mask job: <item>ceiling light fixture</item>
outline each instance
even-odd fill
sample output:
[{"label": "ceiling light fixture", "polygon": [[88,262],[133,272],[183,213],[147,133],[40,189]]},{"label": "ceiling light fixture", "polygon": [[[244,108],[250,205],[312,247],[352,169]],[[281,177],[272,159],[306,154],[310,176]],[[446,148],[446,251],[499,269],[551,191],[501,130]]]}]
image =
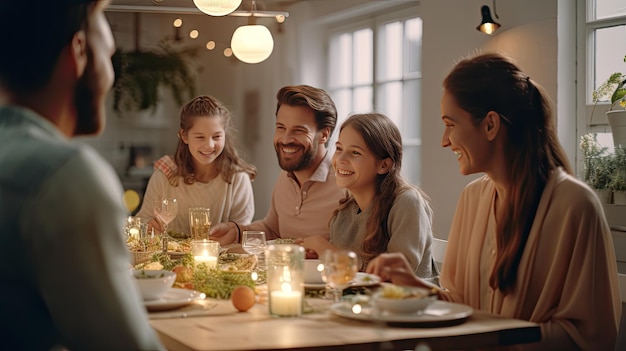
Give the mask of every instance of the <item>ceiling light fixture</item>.
[{"label": "ceiling light fixture", "polygon": [[[484,5],[481,8],[482,19],[481,23],[477,26],[477,30],[486,34],[490,35],[496,31],[496,30],[502,26],[498,23],[494,21],[491,15],[489,7],[490,6]],[[494,13],[495,17],[499,19],[496,11],[496,7],[495,0],[493,0]]]},{"label": "ceiling light fixture", "polygon": [[192,0],[198,9],[207,14],[213,16],[224,16],[229,14],[235,11],[241,4],[242,0]]},{"label": "ceiling light fixture", "polygon": [[231,48],[236,58],[245,63],[254,64],[259,63],[267,59],[271,54],[273,50],[274,44],[273,38],[268,28],[262,25],[256,24],[256,1],[252,0],[252,5],[247,25],[238,27],[233,34],[231,41]]}]

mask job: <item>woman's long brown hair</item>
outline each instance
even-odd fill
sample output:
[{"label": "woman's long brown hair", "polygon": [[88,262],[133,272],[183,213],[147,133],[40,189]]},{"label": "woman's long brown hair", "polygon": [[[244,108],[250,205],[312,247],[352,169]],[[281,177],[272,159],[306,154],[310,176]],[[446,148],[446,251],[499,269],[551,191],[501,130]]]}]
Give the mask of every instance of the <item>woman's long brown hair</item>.
[{"label": "woman's long brown hair", "polygon": [[459,62],[443,82],[443,87],[453,96],[460,107],[471,114],[474,123],[478,125],[490,110],[503,116],[502,120],[507,127],[507,142],[505,152],[510,163],[507,167],[511,181],[507,206],[505,211],[498,220],[497,231],[497,245],[498,253],[493,271],[489,280],[491,288],[497,288],[506,293],[510,292],[515,285],[519,265],[537,209],[539,201],[551,172],[558,167],[562,167],[566,172],[573,174],[565,153],[557,138],[550,100],[543,88],[524,73],[507,57],[497,54],[484,54]]}]

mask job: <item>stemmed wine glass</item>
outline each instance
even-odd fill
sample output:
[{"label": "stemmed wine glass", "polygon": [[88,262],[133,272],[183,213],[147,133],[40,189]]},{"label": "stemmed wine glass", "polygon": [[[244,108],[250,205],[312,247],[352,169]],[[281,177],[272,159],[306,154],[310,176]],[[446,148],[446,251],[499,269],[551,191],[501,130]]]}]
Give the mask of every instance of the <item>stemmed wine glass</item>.
[{"label": "stemmed wine glass", "polygon": [[335,302],[339,302],[344,289],[349,286],[350,282],[355,279],[358,268],[358,260],[356,255],[354,252],[347,250],[328,250],[323,253],[321,258],[324,268],[322,272],[322,277],[327,286],[332,290]]},{"label": "stemmed wine glass", "polygon": [[[257,262],[256,270],[262,272],[265,270],[265,264],[264,253],[266,246],[266,236],[264,231],[243,231],[242,236],[242,248],[247,252],[256,256]],[[261,283],[263,281],[262,277],[258,277],[258,272],[257,274],[257,279],[260,279]]]},{"label": "stemmed wine glass", "polygon": [[174,198],[169,199],[167,198],[163,198],[155,201],[154,206],[154,215],[157,221],[161,222],[163,229],[162,235],[163,241],[163,252],[167,253],[168,246],[167,229],[168,224],[172,222],[176,216],[178,212],[178,201]]}]

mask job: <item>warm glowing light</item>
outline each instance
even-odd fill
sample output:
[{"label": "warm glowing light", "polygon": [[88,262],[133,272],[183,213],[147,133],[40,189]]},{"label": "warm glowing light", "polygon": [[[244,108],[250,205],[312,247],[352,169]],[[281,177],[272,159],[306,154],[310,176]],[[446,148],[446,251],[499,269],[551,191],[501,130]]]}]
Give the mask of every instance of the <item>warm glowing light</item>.
[{"label": "warm glowing light", "polygon": [[176,19],[175,19],[173,23],[174,27],[179,28],[181,27],[183,23],[182,19],[178,18]]},{"label": "warm glowing light", "polygon": [[284,23],[285,20],[285,16],[281,14],[282,15],[276,15],[276,17],[275,17],[277,22],[280,23]]},{"label": "warm glowing light", "polygon": [[228,48],[224,49],[223,53],[225,57],[230,57],[234,54],[233,53],[231,48]]},{"label": "warm glowing light", "polygon": [[199,34],[198,30],[194,30],[196,29],[192,30],[189,33],[190,38],[195,39],[199,36]]},{"label": "warm glowing light", "polygon": [[209,41],[206,43],[206,47],[208,50],[212,50],[215,49],[216,45],[217,44],[213,41]]},{"label": "warm glowing light", "polygon": [[246,25],[237,28],[233,34],[231,41],[231,46],[233,53],[240,61],[252,64],[261,62],[267,59],[271,54],[273,50],[274,42],[270,32],[264,25]]},{"label": "warm glowing light", "polygon": [[214,16],[224,16],[236,10],[241,4],[242,0],[193,0],[196,7],[206,14]]}]

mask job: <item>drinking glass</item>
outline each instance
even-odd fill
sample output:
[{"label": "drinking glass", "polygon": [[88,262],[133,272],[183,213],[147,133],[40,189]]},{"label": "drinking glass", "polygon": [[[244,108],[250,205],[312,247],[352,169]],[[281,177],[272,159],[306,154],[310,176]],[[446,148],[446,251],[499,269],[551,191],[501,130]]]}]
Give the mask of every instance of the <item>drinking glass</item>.
[{"label": "drinking glass", "polygon": [[264,282],[263,276],[259,277],[259,272],[265,272],[265,259],[264,254],[266,247],[266,237],[265,232],[261,231],[243,231],[242,236],[242,248],[247,252],[256,256],[257,260],[257,264],[256,268],[257,274],[257,283]]},{"label": "drinking glass", "polygon": [[163,240],[163,252],[167,254],[168,245],[168,241],[167,228],[168,224],[172,222],[176,216],[178,212],[178,201],[174,198],[169,199],[167,198],[163,198],[155,201],[154,206],[154,215],[157,221],[158,221],[162,224],[163,230],[162,234]]},{"label": "drinking glass", "polygon": [[193,207],[189,209],[189,215],[191,235],[192,240],[209,240],[209,235],[211,223],[210,214],[210,209],[206,207]]},{"label": "drinking glass", "polygon": [[350,282],[355,279],[358,268],[358,260],[356,255],[354,252],[347,250],[328,250],[323,253],[321,258],[324,268],[322,272],[322,277],[328,288],[332,289],[334,300],[335,302],[339,302],[344,289],[349,286]]}]

